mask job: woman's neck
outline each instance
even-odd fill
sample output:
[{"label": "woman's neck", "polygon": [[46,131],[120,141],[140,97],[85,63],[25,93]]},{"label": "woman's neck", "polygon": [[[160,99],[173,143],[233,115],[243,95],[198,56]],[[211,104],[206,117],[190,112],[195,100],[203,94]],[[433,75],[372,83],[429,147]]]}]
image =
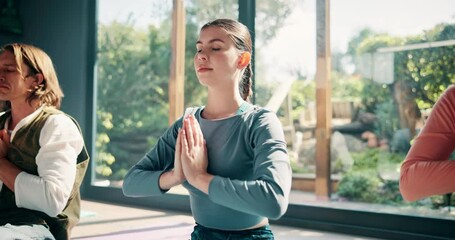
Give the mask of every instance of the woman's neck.
[{"label": "woman's neck", "polygon": [[204,109],[202,116],[206,119],[220,119],[235,116],[237,111],[244,101],[240,96],[236,97],[228,96],[213,96],[209,94],[207,104]]}]

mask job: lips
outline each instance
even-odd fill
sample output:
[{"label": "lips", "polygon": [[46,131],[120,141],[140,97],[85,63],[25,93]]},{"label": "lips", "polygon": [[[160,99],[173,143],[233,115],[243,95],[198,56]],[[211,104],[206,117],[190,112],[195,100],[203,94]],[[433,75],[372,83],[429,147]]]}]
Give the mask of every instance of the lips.
[{"label": "lips", "polygon": [[201,72],[199,73],[210,71],[214,69],[212,68],[207,67],[203,66],[201,66],[197,68],[197,72]]}]

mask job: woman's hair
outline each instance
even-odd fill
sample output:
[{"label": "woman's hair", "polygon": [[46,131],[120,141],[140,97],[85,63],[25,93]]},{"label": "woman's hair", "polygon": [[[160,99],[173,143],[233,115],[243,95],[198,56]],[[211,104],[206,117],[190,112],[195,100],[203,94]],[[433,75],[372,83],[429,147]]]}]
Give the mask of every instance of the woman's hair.
[{"label": "woman's hair", "polygon": [[[229,19],[216,19],[216,20],[209,22],[202,26],[201,30],[202,30],[208,27],[215,26],[224,29],[228,35],[234,43],[237,49],[244,52],[249,52],[252,56],[252,42],[250,33],[247,27],[241,23],[235,20]],[[252,69],[251,62],[246,67],[239,85],[240,92],[244,100],[248,100],[249,97],[252,93],[252,77],[253,73]]]},{"label": "woman's hair", "polygon": [[[44,51],[34,46],[20,43],[5,44],[0,50],[0,54],[5,51],[9,51],[13,53],[15,57],[17,66],[19,73],[23,76],[38,74],[39,73],[43,75],[43,81],[33,89],[30,90],[30,94],[27,98],[27,102],[31,104],[36,101],[38,102],[39,106],[44,105],[60,108],[61,100],[63,96],[63,93],[59,85],[58,78],[51,59]],[[29,73],[23,73],[22,64],[28,65]]]}]

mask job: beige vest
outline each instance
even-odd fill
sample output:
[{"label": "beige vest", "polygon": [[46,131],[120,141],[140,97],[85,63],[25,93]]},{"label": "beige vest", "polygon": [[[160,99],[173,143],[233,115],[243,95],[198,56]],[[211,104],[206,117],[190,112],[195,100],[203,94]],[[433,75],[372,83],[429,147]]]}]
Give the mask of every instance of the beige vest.
[{"label": "beige vest", "polygon": [[[70,239],[70,230],[78,223],[80,214],[80,193],[79,189],[90,160],[85,145],[77,159],[77,172],[76,177],[70,197],[64,210],[56,217],[51,217],[41,212],[23,208],[18,208],[15,203],[15,195],[10,189],[3,185],[0,195],[0,225],[4,225],[8,223],[15,225],[38,224],[47,224],[50,230],[57,240],[64,239]],[[41,131],[48,117],[54,114],[64,114],[63,112],[51,107],[46,107],[29,123],[18,130],[12,142],[9,146],[7,155],[7,159],[24,171],[30,174],[37,175],[36,156],[40,148],[39,141]],[[7,120],[10,116],[10,112],[6,112],[4,115],[0,116],[0,129],[4,127]],[[71,118],[76,125],[80,128],[76,120],[67,115]]]}]

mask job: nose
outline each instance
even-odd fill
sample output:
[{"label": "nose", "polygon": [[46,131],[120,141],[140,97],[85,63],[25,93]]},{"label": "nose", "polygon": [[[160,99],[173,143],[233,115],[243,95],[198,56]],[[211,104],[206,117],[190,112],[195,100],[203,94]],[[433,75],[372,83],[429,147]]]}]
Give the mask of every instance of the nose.
[{"label": "nose", "polygon": [[206,61],[207,60],[207,56],[203,53],[202,52],[198,52],[197,55],[197,60],[202,61]]}]

